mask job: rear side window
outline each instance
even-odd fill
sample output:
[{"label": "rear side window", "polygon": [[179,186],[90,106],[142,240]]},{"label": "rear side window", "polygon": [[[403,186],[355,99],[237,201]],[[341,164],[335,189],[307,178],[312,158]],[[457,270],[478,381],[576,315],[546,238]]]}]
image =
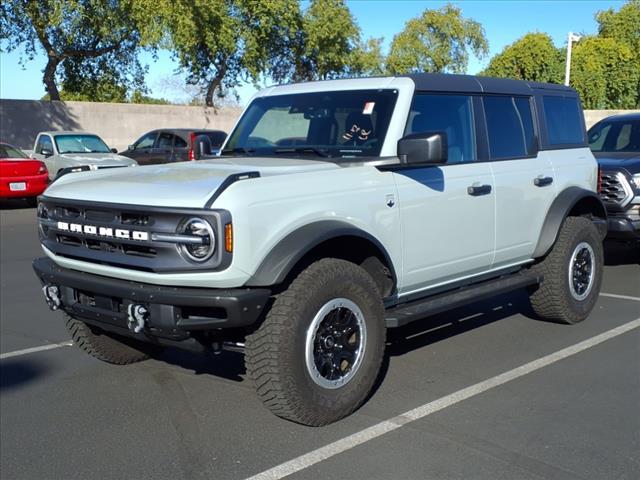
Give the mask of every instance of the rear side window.
[{"label": "rear side window", "polygon": [[549,145],[577,145],[581,146],[585,144],[582,115],[577,98],[573,97],[549,96],[543,96],[543,105],[545,116]]},{"label": "rear side window", "polygon": [[451,95],[417,94],[414,98],[405,134],[410,134],[430,132],[443,132],[447,133],[448,149],[448,163],[457,163],[470,162],[476,159],[471,97],[467,95]]},{"label": "rear side window", "polygon": [[188,145],[186,141],[181,137],[177,135],[175,137],[174,143],[175,141],[174,146],[176,148],[186,148]]},{"label": "rear side window", "polygon": [[533,120],[530,100],[526,97],[498,96],[487,96],[483,100],[487,125],[490,153],[491,159],[505,159],[531,156],[536,154],[537,144],[533,124]]}]

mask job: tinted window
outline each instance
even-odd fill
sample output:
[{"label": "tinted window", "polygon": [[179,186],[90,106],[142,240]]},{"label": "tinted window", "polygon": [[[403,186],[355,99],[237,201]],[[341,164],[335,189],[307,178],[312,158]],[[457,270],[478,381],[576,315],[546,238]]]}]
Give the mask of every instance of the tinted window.
[{"label": "tinted window", "polygon": [[137,141],[135,145],[135,149],[140,149],[149,148],[153,147],[157,133],[153,132],[145,135]]},{"label": "tinted window", "polygon": [[174,147],[177,148],[186,148],[188,145],[186,141],[181,137],[177,135],[175,136],[175,140]]},{"label": "tinted window", "polygon": [[577,98],[571,97],[549,96],[543,96],[543,102],[549,143],[552,145],[584,145],[584,139],[582,113],[579,107]]},{"label": "tinted window", "polygon": [[618,121],[608,122],[606,121],[600,122],[590,129],[588,135],[589,145],[592,151],[600,152],[604,151],[613,152],[640,152],[640,121]]},{"label": "tinted window", "polygon": [[49,136],[47,135],[41,135],[38,139],[38,141],[36,147],[36,153],[40,154],[41,153],[43,149],[47,149],[51,151],[53,151],[53,147],[52,142]]},{"label": "tinted window", "polygon": [[26,154],[17,148],[6,144],[0,144],[0,158],[29,158]]},{"label": "tinted window", "polygon": [[203,132],[202,134],[206,135],[209,139],[210,140],[213,147],[220,147],[225,141],[227,134],[221,131],[219,132]]},{"label": "tinted window", "polygon": [[168,133],[160,133],[157,143],[157,148],[171,148],[173,144],[173,140],[174,136],[172,134]]},{"label": "tinted window", "polygon": [[536,154],[536,145],[531,108],[529,99],[525,97],[495,96],[488,96],[483,99],[488,133],[490,154],[492,159],[499,159],[524,157]]},{"label": "tinted window", "polygon": [[475,142],[471,101],[471,97],[464,95],[444,95],[418,94],[414,98],[405,134],[432,132],[446,132],[448,142],[448,163],[456,163],[467,162],[475,160]]}]

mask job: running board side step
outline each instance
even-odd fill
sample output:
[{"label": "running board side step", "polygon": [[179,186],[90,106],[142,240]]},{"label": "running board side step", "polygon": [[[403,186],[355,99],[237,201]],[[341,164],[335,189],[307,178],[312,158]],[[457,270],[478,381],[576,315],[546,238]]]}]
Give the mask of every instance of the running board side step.
[{"label": "running board side step", "polygon": [[467,286],[458,288],[454,290],[398,305],[388,309],[385,314],[385,320],[387,328],[396,328],[432,315],[463,306],[467,304],[495,296],[538,283],[542,280],[542,276],[529,271],[509,275]]}]

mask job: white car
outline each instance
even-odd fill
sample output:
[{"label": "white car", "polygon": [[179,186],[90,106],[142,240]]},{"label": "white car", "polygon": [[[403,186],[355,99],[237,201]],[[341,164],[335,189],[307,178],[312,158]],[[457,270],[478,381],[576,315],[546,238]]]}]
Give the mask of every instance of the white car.
[{"label": "white car", "polygon": [[607,224],[606,211],[597,193],[598,167],[588,146],[580,100],[574,89],[559,85],[458,75],[422,74],[396,77],[339,80],[272,87],[257,94],[240,118],[217,159],[145,167],[139,169],[66,175],[49,188],[38,206],[39,233],[45,256],[33,262],[50,308],[64,310],[67,327],[79,348],[105,361],[122,365],[141,360],[166,345],[211,352],[225,348],[244,349],[248,375],[265,405],[276,415],[306,425],[325,425],[352,413],[367,399],[383,361],[386,330],[510,290],[526,288],[538,317],[570,324],[586,319],[597,301],[603,272],[603,241]]},{"label": "white car", "polygon": [[44,161],[49,172],[50,179],[54,180],[62,174],[73,171],[92,170],[107,168],[138,166],[136,161],[116,153],[116,149],[110,149],[100,137],[92,133],[65,131],[40,132],[36,139],[33,151],[32,158]]}]

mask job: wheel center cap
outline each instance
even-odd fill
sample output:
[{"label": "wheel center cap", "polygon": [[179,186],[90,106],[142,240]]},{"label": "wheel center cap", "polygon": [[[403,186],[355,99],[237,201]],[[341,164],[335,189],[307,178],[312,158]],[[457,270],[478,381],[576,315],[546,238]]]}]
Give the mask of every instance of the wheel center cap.
[{"label": "wheel center cap", "polygon": [[334,347],[335,345],[335,341],[333,337],[333,336],[330,335],[324,338],[324,347],[328,349],[330,349]]}]

